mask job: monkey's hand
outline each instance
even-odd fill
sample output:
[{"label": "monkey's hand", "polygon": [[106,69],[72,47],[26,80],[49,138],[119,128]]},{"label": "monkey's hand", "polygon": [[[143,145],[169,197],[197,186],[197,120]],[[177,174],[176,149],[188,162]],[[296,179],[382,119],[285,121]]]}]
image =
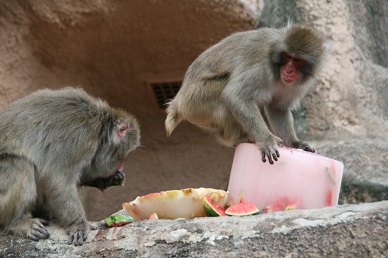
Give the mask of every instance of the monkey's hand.
[{"label": "monkey's hand", "polygon": [[266,160],[267,157],[268,159],[268,160],[271,165],[274,164],[274,161],[277,161],[280,156],[278,149],[278,143],[281,143],[282,141],[281,139],[275,136],[267,137],[267,138],[265,142],[260,144],[261,147],[260,148],[262,156],[262,160],[265,164]]},{"label": "monkey's hand", "polygon": [[315,153],[315,148],[311,146],[311,145],[306,142],[300,141],[294,141],[293,143],[292,141],[291,147],[293,148],[300,149],[304,149],[302,150],[310,152]]},{"label": "monkey's hand", "polygon": [[81,183],[82,186],[88,186],[95,187],[103,191],[107,188],[113,186],[123,185],[125,180],[125,174],[122,172],[118,170],[113,174],[107,177],[99,177],[91,181]]},{"label": "monkey's hand", "polygon": [[83,245],[83,244],[87,237],[90,231],[89,224],[87,223],[79,223],[78,225],[71,227],[71,229],[69,231],[69,235],[68,244],[72,244],[76,246],[78,246]]}]

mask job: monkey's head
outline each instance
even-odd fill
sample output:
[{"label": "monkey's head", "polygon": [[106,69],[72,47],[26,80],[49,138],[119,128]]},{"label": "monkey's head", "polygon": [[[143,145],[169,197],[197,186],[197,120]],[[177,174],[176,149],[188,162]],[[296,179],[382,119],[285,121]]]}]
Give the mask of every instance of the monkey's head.
[{"label": "monkey's head", "polygon": [[116,109],[111,109],[104,118],[106,120],[101,122],[100,139],[101,139],[97,150],[91,165],[83,175],[82,181],[89,180],[98,177],[106,177],[113,174],[117,171],[122,169],[124,161],[129,153],[131,151],[138,147],[140,143],[140,128],[136,118],[122,110]]},{"label": "monkey's head", "polygon": [[284,85],[301,85],[315,74],[321,63],[325,53],[325,41],[318,33],[311,28],[299,25],[293,25],[286,28],[284,43],[275,45],[273,53],[273,62],[277,73]]}]

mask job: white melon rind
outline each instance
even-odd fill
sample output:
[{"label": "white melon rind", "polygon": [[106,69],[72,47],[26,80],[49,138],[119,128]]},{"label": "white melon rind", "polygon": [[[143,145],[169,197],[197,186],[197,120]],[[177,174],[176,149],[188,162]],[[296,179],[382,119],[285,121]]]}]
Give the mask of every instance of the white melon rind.
[{"label": "white melon rind", "polygon": [[138,196],[135,200],[128,203],[123,203],[122,206],[125,212],[136,220],[148,219],[151,214],[156,213],[158,214],[159,219],[171,219],[184,218],[205,217],[205,213],[202,202],[202,197],[207,194],[215,204],[221,206],[225,205],[228,193],[222,190],[209,188],[186,188],[188,189],[163,191],[159,193],[153,193],[143,196]]}]

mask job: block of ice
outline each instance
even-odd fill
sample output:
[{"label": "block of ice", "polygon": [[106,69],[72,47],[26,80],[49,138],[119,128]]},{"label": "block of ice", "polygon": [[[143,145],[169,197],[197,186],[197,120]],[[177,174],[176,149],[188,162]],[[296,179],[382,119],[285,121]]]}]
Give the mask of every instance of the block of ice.
[{"label": "block of ice", "polygon": [[343,172],[343,163],[330,158],[300,150],[282,147],[279,148],[280,156],[279,160],[272,165],[261,161],[261,153],[255,144],[243,143],[237,146],[235,151],[228,188],[229,193],[227,204],[252,201],[259,209],[271,211],[276,211],[290,209],[305,209],[318,208],[337,205]]}]

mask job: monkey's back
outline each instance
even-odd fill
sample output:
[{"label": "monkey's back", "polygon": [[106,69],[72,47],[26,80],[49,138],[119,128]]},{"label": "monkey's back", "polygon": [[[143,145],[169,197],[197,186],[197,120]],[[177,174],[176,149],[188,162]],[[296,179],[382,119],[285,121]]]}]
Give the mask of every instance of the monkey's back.
[{"label": "monkey's back", "polygon": [[82,156],[79,152],[86,151],[93,153],[97,147],[99,131],[101,130],[101,120],[105,115],[107,104],[101,101],[97,101],[86,94],[83,90],[71,88],[65,88],[57,91],[45,90],[40,90],[33,93],[12,103],[4,110],[0,114],[0,155],[5,153],[25,156],[34,162],[41,159],[41,157],[49,157],[53,160],[58,158],[63,159],[63,154],[62,150],[74,150],[74,153],[66,153],[66,155],[72,155],[75,161],[79,161]]},{"label": "monkey's back", "polygon": [[[224,113],[226,112],[221,105],[220,95],[229,81],[231,75],[250,70],[256,67],[269,67],[270,58],[263,58],[269,55],[271,48],[284,33],[284,29],[276,29],[260,28],[262,29],[234,33],[206,50],[191,64],[186,73],[180,90],[175,98],[170,102],[168,111],[171,113],[175,112],[183,117],[194,116],[206,118],[206,114],[215,107],[219,110],[213,111]],[[260,72],[266,74],[269,72],[263,69]],[[196,105],[196,103],[207,103],[207,105]],[[267,64],[257,64],[258,60]]]},{"label": "monkey's back", "polygon": [[202,81],[216,79],[223,79],[233,71],[233,70],[242,65],[254,65],[259,60],[264,58],[256,58],[259,56],[267,56],[269,51],[272,50],[267,45],[275,44],[277,39],[279,39],[284,32],[284,29],[273,30],[275,29],[262,28],[262,29],[240,32],[232,34],[206,50],[191,64],[186,73],[183,85],[191,83],[198,80]]}]

